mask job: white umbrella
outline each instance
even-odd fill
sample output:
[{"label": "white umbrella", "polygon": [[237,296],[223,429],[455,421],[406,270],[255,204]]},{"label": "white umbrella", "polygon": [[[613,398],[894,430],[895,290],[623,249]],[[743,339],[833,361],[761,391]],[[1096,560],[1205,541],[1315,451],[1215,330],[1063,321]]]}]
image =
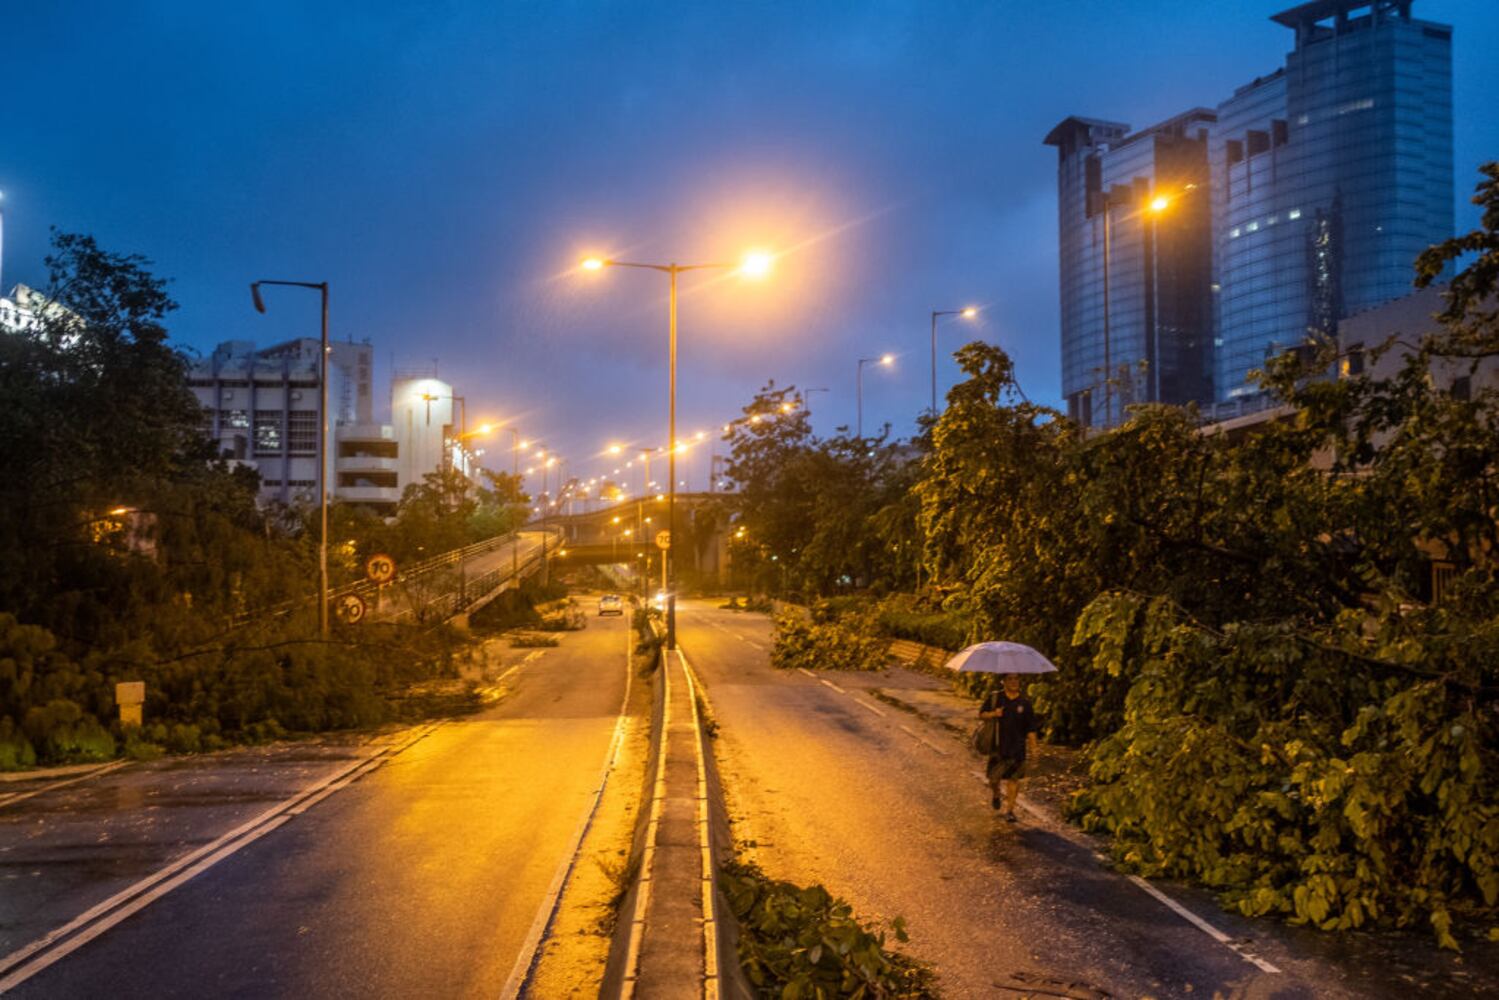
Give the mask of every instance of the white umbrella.
[{"label": "white umbrella", "polygon": [[1058,669],[1041,653],[1029,646],[1010,642],[991,641],[971,645],[955,655],[946,664],[946,668],[958,672],[976,672],[1000,674],[1040,674],[1054,672]]}]

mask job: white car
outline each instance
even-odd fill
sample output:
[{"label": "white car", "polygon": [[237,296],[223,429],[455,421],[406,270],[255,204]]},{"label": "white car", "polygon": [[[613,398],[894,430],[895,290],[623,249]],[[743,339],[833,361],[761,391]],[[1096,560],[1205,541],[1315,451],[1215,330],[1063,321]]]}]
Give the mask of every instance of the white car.
[{"label": "white car", "polygon": [[624,608],[622,598],[616,594],[605,594],[599,600],[599,615],[603,616],[611,614],[615,614],[622,615]]}]

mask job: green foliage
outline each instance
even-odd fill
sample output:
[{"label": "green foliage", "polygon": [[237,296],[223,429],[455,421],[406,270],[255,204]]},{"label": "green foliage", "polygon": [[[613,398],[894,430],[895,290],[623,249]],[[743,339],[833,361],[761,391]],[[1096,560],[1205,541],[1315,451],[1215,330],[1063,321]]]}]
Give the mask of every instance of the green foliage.
[{"label": "green foliage", "polygon": [[951,611],[919,607],[913,599],[906,595],[893,595],[880,602],[875,613],[876,625],[882,633],[897,638],[909,640],[952,651],[960,650],[971,643],[972,625],[964,617]]},{"label": "green foliage", "polygon": [[1457,919],[1492,921],[1499,898],[1499,741],[1492,700],[1474,696],[1499,673],[1499,628],[1472,632],[1444,612],[1394,610],[1376,622],[1353,611],[1314,631],[1283,624],[1238,624],[1219,632],[1190,620],[1170,601],[1113,593],[1093,602],[1078,622],[1078,641],[1092,652],[1091,669],[1112,674],[1126,665],[1135,672],[1122,726],[1095,748],[1090,784],[1073,805],[1084,826],[1113,833],[1115,858],[1144,874],[1194,878],[1222,892],[1227,902],[1250,916],[1273,912],[1332,931],[1371,925],[1428,925],[1445,947],[1457,947],[1452,931]]},{"label": "green foliage", "polygon": [[896,586],[913,579],[916,565],[914,502],[908,493],[917,471],[906,452],[884,438],[860,439],[843,433],[828,439],[816,439],[794,387],[778,388],[772,382],[760,391],[726,435],[730,450],[727,476],[737,484],[740,529],[730,541],[739,584],[768,593],[806,592],[823,596],[856,588]]},{"label": "green foliage", "polygon": [[[788,882],[769,879],[755,865],[736,860],[722,866],[723,888],[740,926],[738,953],[744,971],[759,996],[784,1000],[823,1000],[833,998],[936,998],[933,972],[928,967],[886,946],[886,931],[872,929],[854,917],[851,906],[819,885],[804,888]],[[908,940],[901,918],[890,922],[889,932],[899,943]]]},{"label": "green foliage", "polygon": [[795,611],[784,611],[775,616],[775,636],[771,656],[772,666],[783,669],[877,671],[885,668],[888,641],[876,634],[869,619],[863,616],[849,616],[841,619],[815,616],[808,618]]},{"label": "green foliage", "polygon": [[0,717],[0,771],[20,770],[34,766],[36,762],[35,749],[9,717]]},{"label": "green foliage", "polygon": [[[1381,376],[1325,377],[1338,348],[1317,344],[1310,362],[1292,355],[1268,365],[1263,382],[1286,400],[1296,416],[1239,442],[1185,441],[1149,463],[1131,459],[1146,474],[1113,483],[1119,497],[1098,511],[1139,529],[1149,560],[1118,576],[1077,616],[1074,640],[1093,682],[1126,689],[1117,727],[1100,728],[1087,788],[1074,805],[1084,824],[1113,833],[1118,859],[1138,871],[1200,879],[1245,914],[1275,913],[1331,931],[1371,925],[1426,926],[1444,947],[1457,948],[1460,934],[1492,927],[1499,910],[1499,716],[1499,520],[1493,499],[1499,484],[1499,390],[1484,384],[1466,399],[1447,391],[1445,381],[1499,359],[1499,316],[1491,299],[1499,273],[1499,165],[1488,165],[1479,192],[1486,228],[1431,249],[1418,264],[1423,284],[1464,253],[1479,254],[1452,282],[1440,331],[1380,349],[1405,351]],[[1088,450],[1122,459],[1151,419],[1139,413],[1123,430],[1091,443]],[[1448,562],[1451,582],[1438,594],[1431,579],[1432,560]],[[1198,565],[1173,564],[1171,556],[1185,539],[1194,543]],[[1158,490],[1191,517],[1178,519],[1166,502],[1141,503]]]}]

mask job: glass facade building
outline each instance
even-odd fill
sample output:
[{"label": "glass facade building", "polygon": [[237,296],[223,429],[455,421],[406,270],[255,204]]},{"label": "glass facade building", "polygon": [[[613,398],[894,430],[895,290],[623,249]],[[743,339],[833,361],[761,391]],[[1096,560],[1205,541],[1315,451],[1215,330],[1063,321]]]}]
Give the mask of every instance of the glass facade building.
[{"label": "glass facade building", "polygon": [[[1071,413],[1086,423],[1108,425],[1122,419],[1122,405],[1137,399],[1204,403],[1242,400],[1256,392],[1247,375],[1269,356],[1314,336],[1334,337],[1338,320],[1409,293],[1415,255],[1452,234],[1453,222],[1451,28],[1411,18],[1411,0],[1314,0],[1272,18],[1295,33],[1284,67],[1241,88],[1213,111],[1198,109],[1137,135],[1118,124],[1069,117],[1045,139],[1058,148],[1063,385]],[[1108,318],[1103,317],[1103,214],[1110,216]],[[1173,196],[1172,206],[1156,216],[1146,207],[1156,192]],[[1104,355],[1115,378],[1103,381]]]},{"label": "glass facade building", "polygon": [[[1209,136],[1215,113],[1199,108],[1137,133],[1121,123],[1069,117],[1052,130],[1045,141],[1058,148],[1063,386],[1071,416],[1087,424],[1118,422],[1128,404],[1144,401],[1191,402],[1210,390],[1211,301],[1209,297],[1211,243],[1208,162]],[[1157,196],[1169,199],[1170,211],[1153,211],[1150,204]]]}]

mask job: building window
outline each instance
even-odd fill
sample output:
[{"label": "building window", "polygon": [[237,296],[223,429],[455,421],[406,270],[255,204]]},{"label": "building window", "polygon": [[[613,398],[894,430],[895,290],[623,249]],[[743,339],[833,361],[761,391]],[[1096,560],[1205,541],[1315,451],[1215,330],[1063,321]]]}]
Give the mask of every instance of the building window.
[{"label": "building window", "polygon": [[1287,216],[1288,220],[1296,220],[1300,218],[1302,214],[1300,208],[1294,208],[1288,211]]},{"label": "building window", "polygon": [[248,429],[250,425],[248,411],[241,409],[230,409],[221,411],[221,427],[228,429]]},{"label": "building window", "polygon": [[1461,376],[1454,379],[1450,391],[1450,395],[1455,399],[1461,401],[1467,401],[1471,399],[1471,376]]},{"label": "building window", "polygon": [[263,488],[275,488],[279,489],[282,485],[282,481],[278,479],[263,479],[261,484]]},{"label": "building window", "polygon": [[316,411],[293,410],[288,415],[287,438],[288,450],[294,454],[316,454],[318,445],[318,421]]},{"label": "building window", "polygon": [[278,410],[255,411],[254,424],[255,448],[256,454],[269,453],[280,453],[282,449],[282,413]]},{"label": "building window", "polygon": [[1242,142],[1238,140],[1228,140],[1226,143],[1226,154],[1227,164],[1232,165],[1241,162],[1244,158],[1244,147]]}]

